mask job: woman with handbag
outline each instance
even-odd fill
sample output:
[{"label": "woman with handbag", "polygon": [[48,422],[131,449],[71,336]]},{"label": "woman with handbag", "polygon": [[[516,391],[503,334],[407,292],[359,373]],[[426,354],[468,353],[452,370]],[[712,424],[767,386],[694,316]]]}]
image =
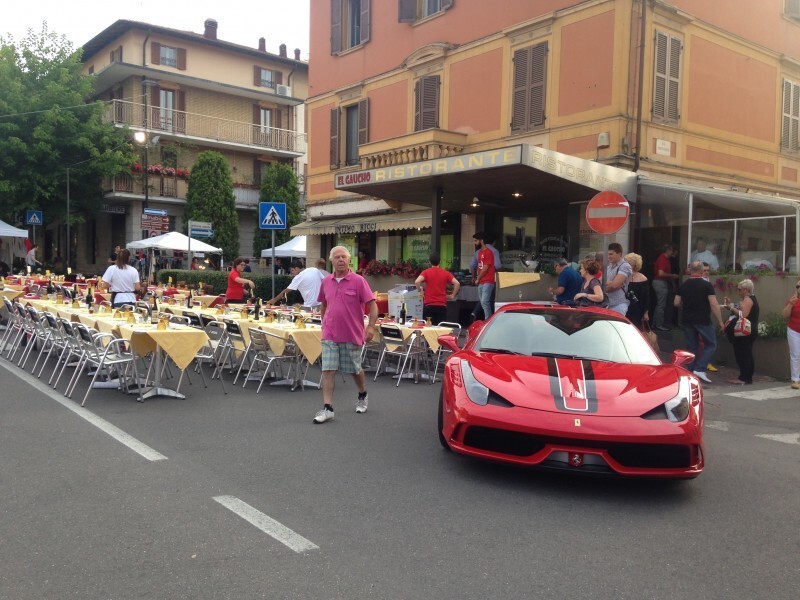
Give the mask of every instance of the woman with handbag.
[{"label": "woman with handbag", "polygon": [[734,354],[740,371],[738,379],[729,380],[729,383],[740,385],[753,383],[754,364],[753,345],[758,333],[759,307],[758,302],[754,294],[754,283],[749,279],[745,279],[737,284],[737,291],[740,297],[740,302],[732,304],[726,296],[723,301],[723,306],[732,313],[725,327],[726,336],[733,346]]},{"label": "woman with handbag", "polygon": [[795,285],[797,291],[788,299],[782,311],[782,316],[788,320],[787,325],[787,334],[790,358],[791,387],[794,389],[800,389],[800,280]]},{"label": "woman with handbag", "polygon": [[601,268],[599,264],[596,260],[587,258],[581,261],[580,266],[580,273],[584,281],[581,291],[574,296],[574,300],[580,306],[607,306],[607,300],[603,291],[599,277],[601,273]]},{"label": "woman with handbag", "polygon": [[626,316],[637,328],[641,330],[645,327],[649,330],[649,293],[650,283],[647,277],[641,273],[642,263],[642,257],[635,253],[630,253],[624,256],[624,260],[631,265],[633,273],[627,286],[626,295],[630,303]]}]

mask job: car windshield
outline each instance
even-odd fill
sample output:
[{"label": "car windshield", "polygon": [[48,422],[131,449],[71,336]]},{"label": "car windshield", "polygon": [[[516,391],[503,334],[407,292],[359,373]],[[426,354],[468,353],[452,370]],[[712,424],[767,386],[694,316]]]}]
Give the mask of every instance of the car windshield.
[{"label": "car windshield", "polygon": [[549,309],[522,309],[498,313],[483,329],[475,346],[475,351],[510,353],[531,356],[536,355],[608,361],[627,364],[657,365],[661,362],[646,340],[633,325],[604,315],[573,309],[553,308]]}]

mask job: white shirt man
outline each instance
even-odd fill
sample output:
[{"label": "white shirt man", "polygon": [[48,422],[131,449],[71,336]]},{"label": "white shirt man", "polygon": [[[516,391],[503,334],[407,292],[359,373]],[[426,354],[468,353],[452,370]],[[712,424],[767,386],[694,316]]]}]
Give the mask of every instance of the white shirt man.
[{"label": "white shirt man", "polygon": [[303,299],[303,306],[315,307],[319,305],[318,298],[322,281],[327,274],[321,271],[317,268],[309,268],[303,269],[302,264],[297,261],[293,261],[290,268],[290,272],[293,276],[292,282],[286,288],[274,298],[269,301],[268,304],[273,304],[280,301],[291,290],[299,291]]},{"label": "white shirt man", "polygon": [[697,261],[708,264],[713,272],[719,270],[719,263],[714,251],[716,246],[712,245],[707,245],[704,239],[698,238],[696,245],[696,250],[692,254],[690,258],[690,262]]}]

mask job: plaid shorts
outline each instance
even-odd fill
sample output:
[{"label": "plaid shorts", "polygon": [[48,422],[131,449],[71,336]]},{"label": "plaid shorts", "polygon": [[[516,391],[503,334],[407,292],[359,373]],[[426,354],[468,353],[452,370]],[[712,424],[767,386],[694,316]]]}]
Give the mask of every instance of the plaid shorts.
[{"label": "plaid shorts", "polygon": [[356,374],[361,372],[361,356],[362,346],[351,343],[339,343],[323,339],[321,343],[322,345],[322,363],[321,367],[323,371],[340,371],[343,373]]}]

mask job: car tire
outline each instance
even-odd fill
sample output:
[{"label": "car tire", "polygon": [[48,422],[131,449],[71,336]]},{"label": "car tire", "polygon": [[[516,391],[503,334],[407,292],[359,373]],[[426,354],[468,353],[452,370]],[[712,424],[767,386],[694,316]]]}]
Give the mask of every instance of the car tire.
[{"label": "car tire", "polygon": [[445,437],[442,432],[443,428],[444,412],[443,395],[443,391],[440,391],[440,394],[438,410],[438,435],[440,443],[444,449],[450,451],[451,449]]}]

